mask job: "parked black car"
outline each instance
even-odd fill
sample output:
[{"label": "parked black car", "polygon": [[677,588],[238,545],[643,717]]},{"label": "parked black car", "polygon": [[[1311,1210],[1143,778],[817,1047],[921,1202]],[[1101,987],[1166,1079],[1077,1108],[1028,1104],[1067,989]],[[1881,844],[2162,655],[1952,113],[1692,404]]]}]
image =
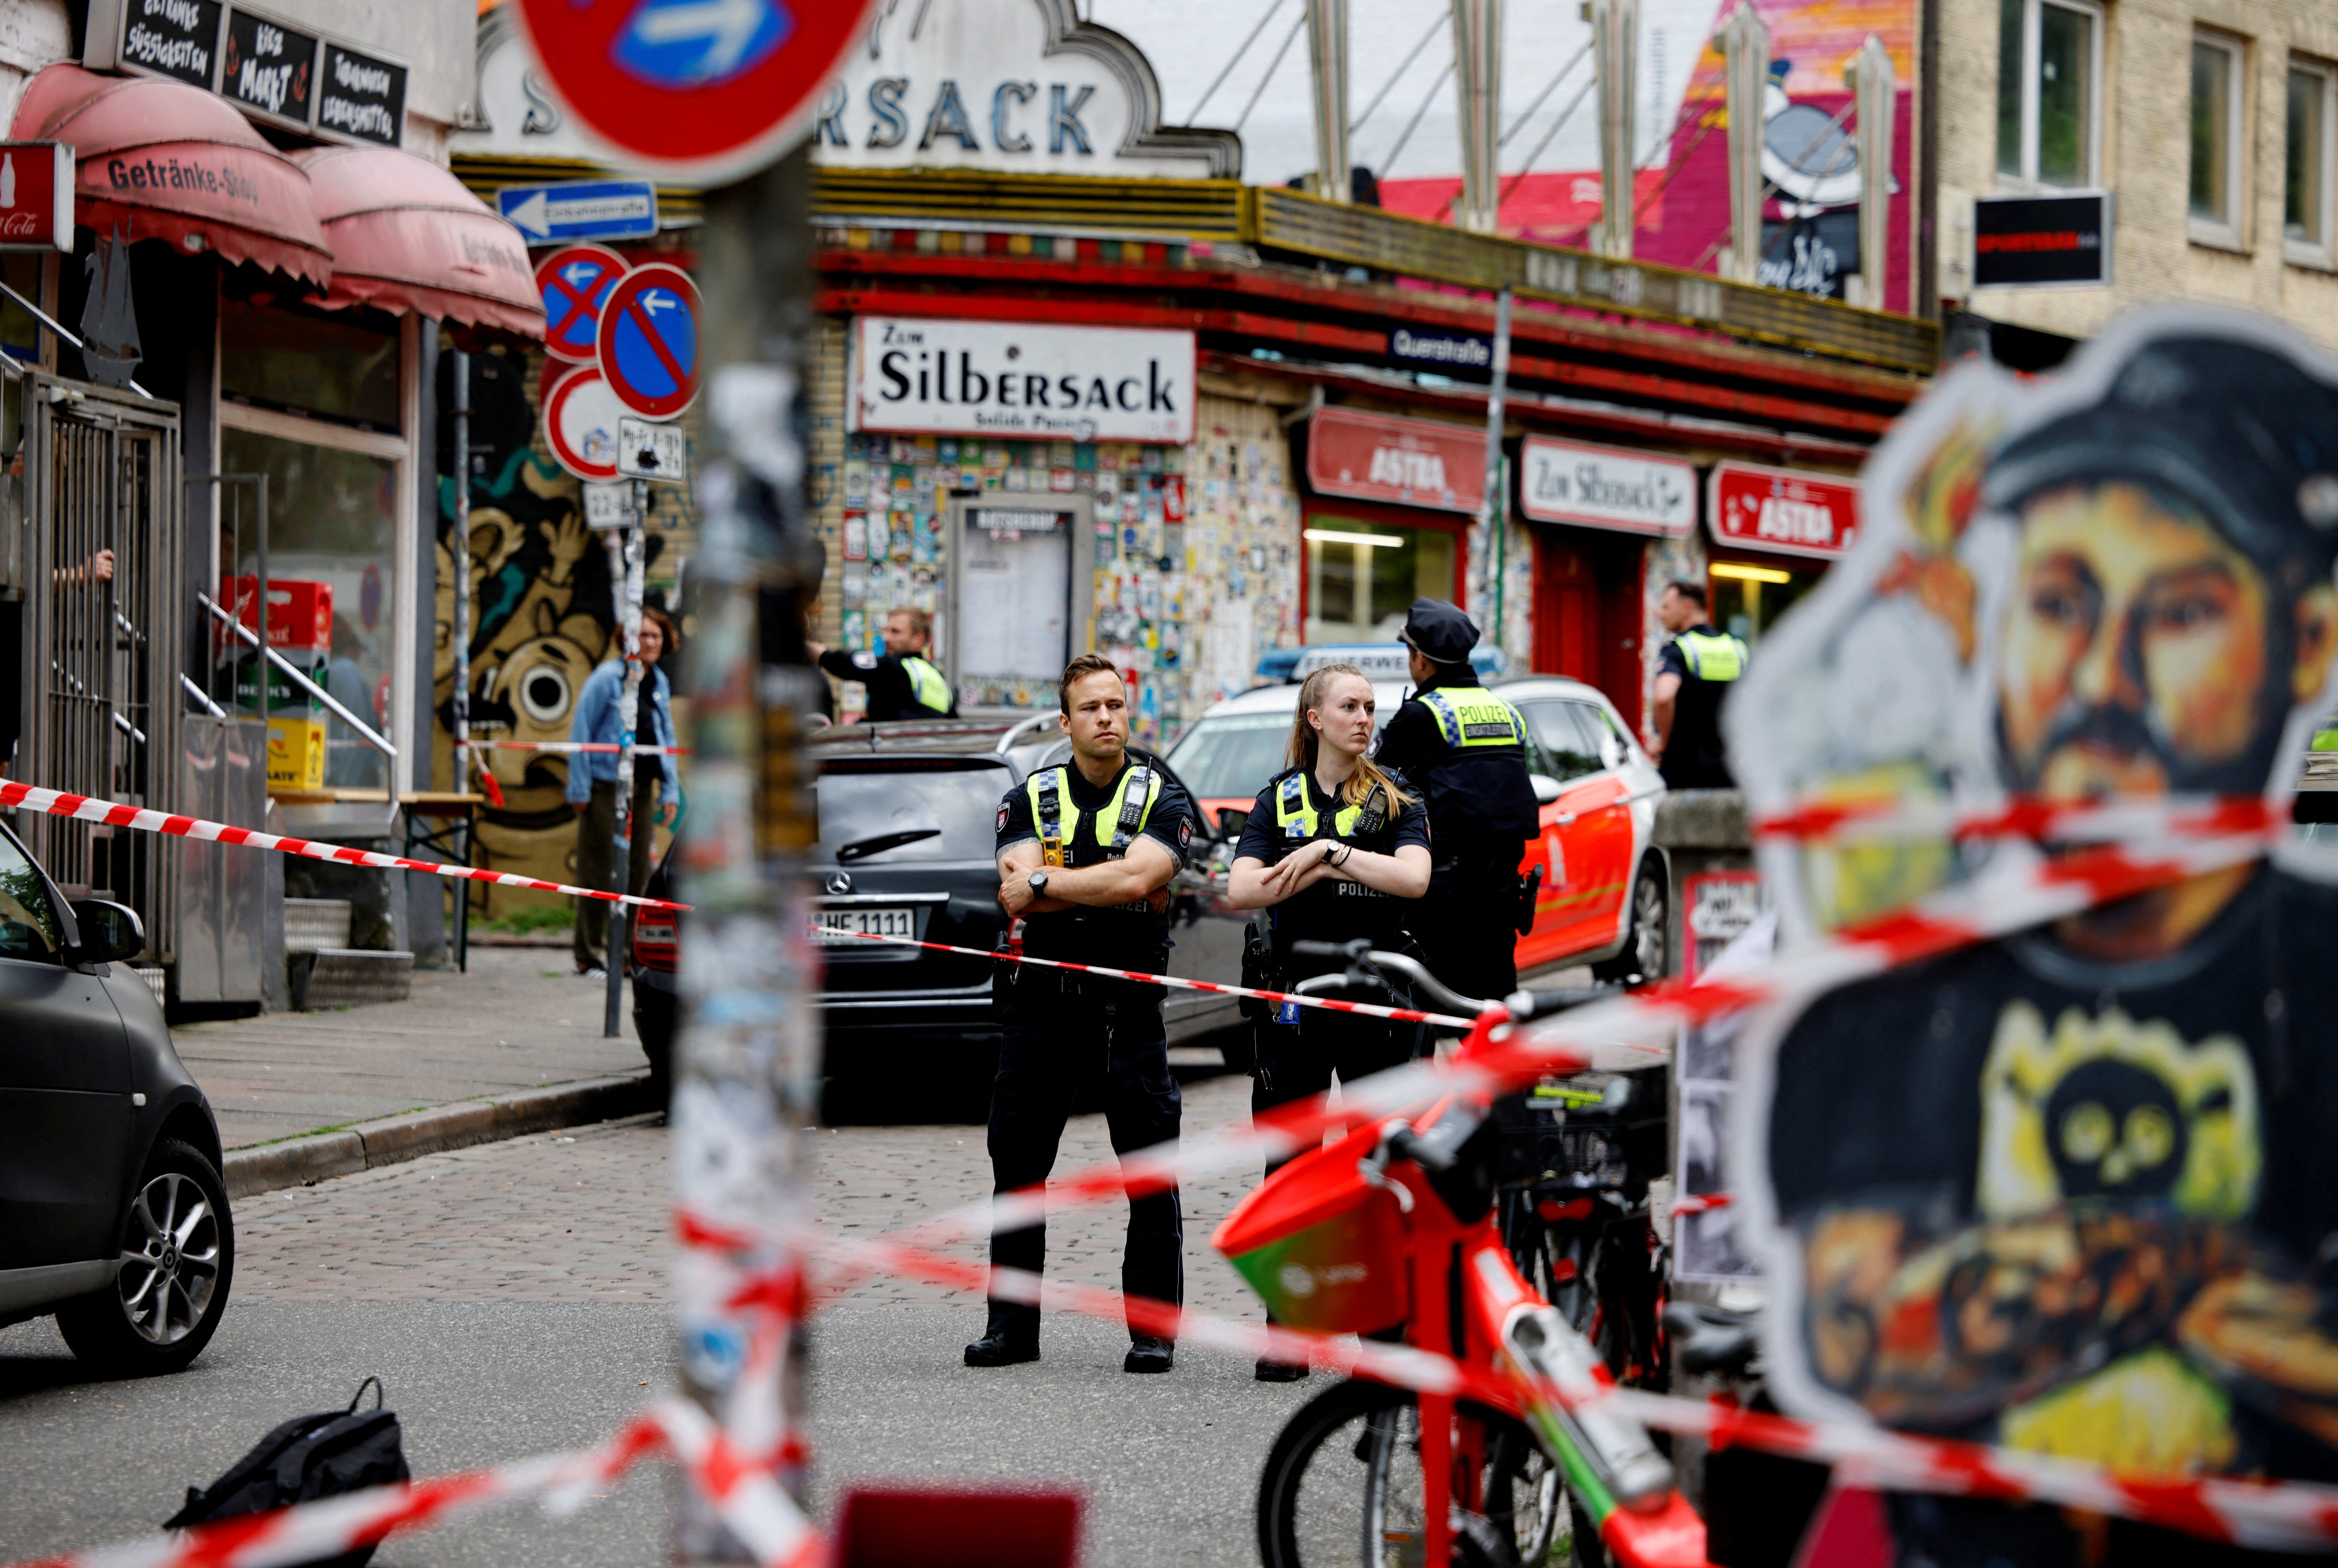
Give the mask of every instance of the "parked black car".
[{"label": "parked black car", "polygon": [[109,1371],[133,1375],[176,1371],[192,1362],[215,1333],[229,1297],[234,1261],[233,1230],[215,1115],[175,1053],[162,1009],[142,977],[123,963],[146,945],[137,915],[123,906],[93,899],[69,903],[10,829],[0,824],[0,1326],[53,1313],[76,1357]]},{"label": "parked black car", "polygon": [[[870,942],[867,935],[903,936],[992,952],[1006,921],[997,902],[996,814],[1000,798],[1033,769],[1061,760],[1065,747],[974,721],[955,724],[853,725],[821,732],[810,748],[818,772],[819,845],[810,867],[825,971],[820,999],[825,1040],[824,1072],[830,1083],[865,1087],[886,1083],[972,1090],[994,1073],[1000,1030],[992,995],[993,960]],[[1215,909],[1207,861],[1211,840],[1196,838],[1191,866],[1177,880],[1171,974],[1232,978],[1239,972],[1242,921]],[[678,917],[653,913],[638,917],[631,966],[635,1024],[654,1075],[663,1075],[674,1033]],[[1246,1041],[1231,1002],[1200,993],[1171,991],[1164,1014],[1172,1045],[1210,1041],[1236,1050]],[[665,897],[671,852],[646,891]]]}]

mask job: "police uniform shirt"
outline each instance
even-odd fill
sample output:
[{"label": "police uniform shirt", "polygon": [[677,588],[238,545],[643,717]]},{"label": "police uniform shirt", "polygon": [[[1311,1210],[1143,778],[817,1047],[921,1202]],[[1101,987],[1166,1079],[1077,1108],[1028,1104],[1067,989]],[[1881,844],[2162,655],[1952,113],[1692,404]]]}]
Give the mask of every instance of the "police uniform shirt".
[{"label": "police uniform shirt", "polygon": [[[1183,868],[1194,828],[1195,815],[1187,793],[1153,755],[1131,749],[1121,773],[1103,789],[1090,784],[1074,762],[1060,765],[1067,785],[1071,810],[1061,821],[1066,865],[1076,868],[1105,863],[1116,824],[1111,807],[1129,766],[1144,764],[1159,789],[1138,833],[1167,850],[1174,866]],[[1165,969],[1171,922],[1165,910],[1157,914],[1141,902],[1130,907],[1108,909],[1081,906],[1027,916],[1023,948],[1032,956],[1158,973]],[[1027,779],[1006,792],[997,817],[997,851],[1041,839]]]},{"label": "police uniform shirt", "polygon": [[[2330,1269],[2338,1225],[2338,890],[2266,869],[2191,943],[2165,958],[2107,964],[2037,934],[1981,946],[1834,992],[1812,1004],[1781,1043],[1764,1143],[1780,1222],[1810,1242],[1832,1214],[1854,1210],[1868,1250],[1903,1257],[1962,1236],[1963,1261],[1930,1273],[1906,1266],[1890,1321],[1939,1326],[1938,1343],[1880,1341],[1864,1308],[1812,1299],[1801,1328],[1813,1372],[1835,1394],[1869,1404],[1884,1421],[2084,1455],[2131,1431],[2158,1432],[2168,1467],[2338,1479],[2338,1294]],[[2098,1251],[2072,1287],[2035,1239],[1988,1245],[1989,1230],[2061,1215],[2091,1230]],[[2058,1561],[2045,1545],[2003,1557],[2009,1564]],[[1818,1265],[1832,1275],[1850,1266],[1829,1253]]]},{"label": "police uniform shirt", "polygon": [[[1746,663],[1743,642],[1722,633],[1710,623],[1702,623],[1679,635],[1660,651],[1657,674],[1676,676],[1683,683],[1675,699],[1674,724],[1666,744],[1667,772],[1677,774],[1691,769],[1724,770],[1709,781],[1715,787],[1726,787],[1724,753],[1719,721],[1722,701]],[[1683,642],[1691,637],[1734,643],[1736,656],[1727,675],[1693,666]]]},{"label": "police uniform shirt", "polygon": [[[1539,818],[1523,745],[1451,746],[1423,696],[1440,690],[1476,691],[1475,673],[1464,672],[1452,681],[1433,681],[1400,706],[1381,733],[1373,759],[1380,767],[1401,775],[1414,792],[1425,798],[1429,818],[1438,838],[1439,858],[1478,842],[1493,842],[1508,848],[1538,834]],[[1524,724],[1512,708],[1511,718],[1523,742]]]},{"label": "police uniform shirt", "polygon": [[[1250,812],[1235,854],[1272,867],[1318,838],[1333,838],[1369,852],[1392,855],[1407,845],[1429,846],[1430,838],[1428,810],[1417,795],[1400,809],[1385,802],[1382,823],[1375,831],[1362,831],[1361,820],[1351,819],[1352,832],[1341,833],[1337,827],[1341,813],[1349,808],[1343,795],[1325,795],[1310,769],[1293,769],[1277,776],[1262,790]],[[1366,936],[1380,943],[1403,930],[1405,907],[1415,901],[1394,897],[1357,882],[1327,877],[1271,910],[1278,948],[1298,940],[1349,941]],[[1292,814],[1281,808],[1287,782],[1297,782],[1305,791],[1305,810],[1313,817],[1311,829],[1291,820]]]},{"label": "police uniform shirt", "polygon": [[[840,680],[862,682],[867,689],[866,716],[872,721],[950,718],[958,717],[957,704],[940,673],[923,655],[898,655],[830,649],[820,655],[820,668]],[[939,683],[934,693],[945,698],[944,706],[937,707],[919,701],[908,661],[915,658],[931,672],[927,681]]]}]

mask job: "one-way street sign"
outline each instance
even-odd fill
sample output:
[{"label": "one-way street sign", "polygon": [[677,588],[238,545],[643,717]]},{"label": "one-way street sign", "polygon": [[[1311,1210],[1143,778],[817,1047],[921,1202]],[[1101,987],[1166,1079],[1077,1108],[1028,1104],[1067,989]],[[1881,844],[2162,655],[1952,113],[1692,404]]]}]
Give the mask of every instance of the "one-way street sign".
[{"label": "one-way street sign", "polygon": [[655,190],[649,181],[614,180],[575,182],[546,186],[502,188],[497,193],[500,214],[520,230],[529,245],[649,237],[659,231]]}]

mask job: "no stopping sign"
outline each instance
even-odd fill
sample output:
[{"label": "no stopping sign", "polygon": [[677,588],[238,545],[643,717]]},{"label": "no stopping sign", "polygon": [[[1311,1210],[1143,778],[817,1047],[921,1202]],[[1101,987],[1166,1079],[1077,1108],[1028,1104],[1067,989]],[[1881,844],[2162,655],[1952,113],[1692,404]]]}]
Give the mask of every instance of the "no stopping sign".
[{"label": "no stopping sign", "polygon": [[699,362],[699,295],[689,276],[672,265],[654,263],[635,268],[620,280],[602,309],[597,341],[598,361],[603,377],[619,400],[634,412],[657,421],[682,414],[695,397]]}]

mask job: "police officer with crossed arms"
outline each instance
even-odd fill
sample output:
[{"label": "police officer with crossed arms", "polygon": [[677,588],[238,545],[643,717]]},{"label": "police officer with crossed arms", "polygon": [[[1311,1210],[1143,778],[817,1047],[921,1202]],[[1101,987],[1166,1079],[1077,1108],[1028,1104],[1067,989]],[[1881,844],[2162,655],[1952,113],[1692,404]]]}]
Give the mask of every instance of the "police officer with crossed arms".
[{"label": "police officer with crossed arms", "polygon": [[1474,622],[1450,603],[1420,598],[1412,604],[1403,633],[1416,691],[1390,720],[1380,739],[1375,760],[1426,797],[1433,867],[1418,931],[1430,971],[1448,986],[1475,998],[1500,999],[1517,989],[1515,942],[1523,913],[1519,868],[1528,842],[1539,833],[1538,809],[1527,761],[1525,720],[1512,706],[1481,687],[1469,659],[1480,636]]},{"label": "police officer with crossed arms", "polygon": [[[1407,912],[1429,886],[1431,858],[1427,815],[1421,802],[1368,759],[1377,716],[1372,685],[1358,667],[1342,662],[1314,671],[1302,685],[1285,769],[1262,789],[1248,817],[1232,868],[1227,902],[1233,908],[1271,911],[1270,989],[1287,989],[1297,980],[1340,968],[1339,961],[1294,955],[1293,943],[1370,940],[1376,949],[1404,946]],[[1343,1085],[1411,1059],[1419,1026],[1286,1003],[1256,1025],[1253,1114],[1327,1091],[1335,1071]],[[1307,1365],[1261,1359],[1254,1371],[1261,1382],[1305,1378]]]},{"label": "police officer with crossed arms", "polygon": [[808,652],[820,669],[840,680],[863,682],[867,690],[866,718],[872,721],[957,718],[957,704],[948,681],[928,657],[931,644],[931,617],[926,611],[901,605],[888,612],[883,632],[885,652],[850,652],[808,643]]},{"label": "police officer with crossed arms", "polygon": [[[1026,955],[1154,974],[1165,972],[1169,943],[1167,886],[1183,865],[1194,825],[1190,799],[1152,757],[1129,750],[1126,689],[1110,660],[1086,653],[1067,664],[1058,688],[1062,724],[1073,748],[1070,762],[1037,771],[1003,799],[997,822],[1000,906],[1023,921]],[[1101,1083],[1111,1143],[1120,1155],[1177,1139],[1182,1099],[1167,1062],[1161,986],[1020,965],[998,983],[1009,987],[987,1134],[997,1193],[1046,1182],[1077,1092]],[[1174,1187],[1132,1198],[1122,1277],[1124,1294],[1182,1306],[1182,1218]],[[964,1350],[967,1366],[995,1367],[1038,1359],[1040,1313],[1036,1302],[1008,1298],[994,1275],[986,1334]],[[991,1266],[1038,1275],[1045,1263],[1045,1223],[993,1234]],[[1174,1341],[1131,1324],[1125,1372],[1166,1373],[1173,1367]]]}]

